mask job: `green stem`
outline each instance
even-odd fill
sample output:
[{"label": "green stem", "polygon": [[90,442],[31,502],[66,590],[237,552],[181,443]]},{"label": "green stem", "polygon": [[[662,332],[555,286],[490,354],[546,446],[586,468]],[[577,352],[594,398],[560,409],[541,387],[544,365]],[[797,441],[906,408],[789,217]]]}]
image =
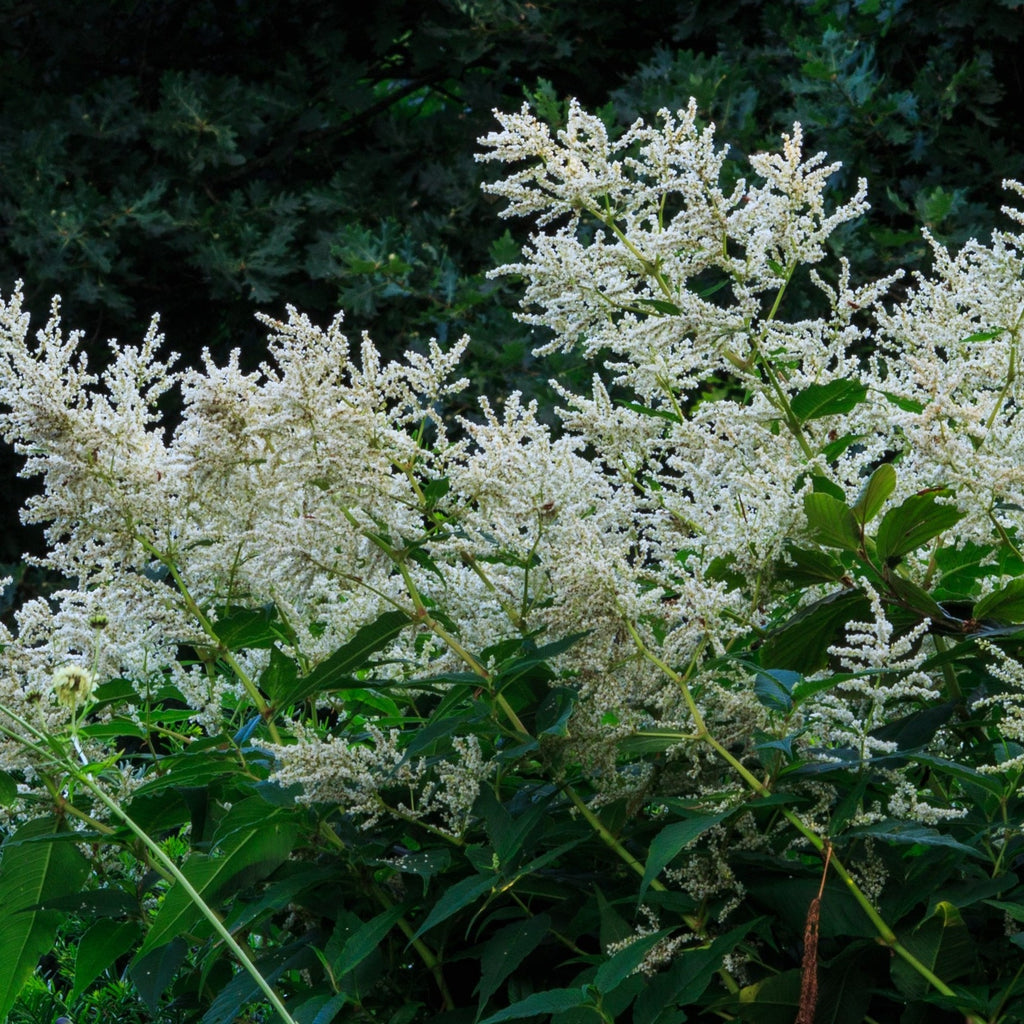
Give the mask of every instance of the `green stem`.
[{"label": "green stem", "polygon": [[[944,660],[941,666],[942,674],[946,685],[947,697],[951,700],[958,702],[962,701],[962,692],[954,669],[948,660]],[[949,649],[945,637],[935,633],[933,639],[938,654],[946,654]]]},{"label": "green stem", "polygon": [[[798,443],[805,456],[809,459],[813,458],[815,453],[809,444],[803,431],[800,422],[793,412],[791,404],[779,381],[778,376],[772,363],[764,354],[758,341],[752,336],[751,340],[757,362],[762,369],[775,396],[775,403],[782,413],[787,427]],[[796,268],[795,264],[787,269],[772,306],[764,322],[769,325],[775,319],[786,291]]]},{"label": "green stem", "polygon": [[662,292],[670,302],[674,300],[674,296],[657,263],[652,263],[630,240],[618,225],[609,209],[603,213],[597,209],[593,211],[599,220],[608,227],[628,251],[639,261],[644,272],[653,278]]},{"label": "green stem", "polygon": [[[403,916],[398,919],[396,923],[421,958],[433,977],[441,994],[444,1010],[454,1010],[457,1006],[448,988],[443,972],[441,962],[427,945],[421,939],[416,937],[415,931],[410,923]],[[373,890],[376,898],[387,909],[391,909],[395,905],[383,891],[374,886]]]},{"label": "green stem", "polygon": [[[492,681],[490,673],[446,628],[431,615],[411,576],[396,550],[382,539],[372,534],[364,534],[392,559],[402,577],[414,608],[413,620],[421,623],[443,641],[489,688]],[[514,710],[503,695],[495,694],[495,701],[508,718],[515,730],[524,737],[530,735]]]},{"label": "green stem", "polygon": [[[674,670],[648,648],[631,622],[626,624],[641,654],[653,664],[659,667],[668,678],[678,685],[694,720],[696,734],[713,748],[741,777],[753,792],[760,796],[770,796],[770,790],[711,735],[689,688],[688,679],[693,669],[694,661],[683,675]],[[875,928],[883,942],[905,961],[940,993],[947,996],[956,996],[952,989],[902,945],[895,933],[880,915],[833,851],[830,856],[830,864]],[[800,834],[820,853],[824,854],[830,847],[829,841],[821,837],[789,808],[781,807],[781,813]],[[967,1015],[965,1019],[969,1024],[981,1024],[973,1016]]]},{"label": "green stem", "polygon": [[[564,790],[580,813],[602,841],[629,867],[643,878],[646,868],[625,848],[582,799],[572,786],[566,786]],[[698,935],[704,935],[704,924],[696,915],[685,914],[681,915],[684,922]],[[739,991],[739,986],[724,967],[717,972],[728,990],[734,994]],[[656,878],[651,880],[650,887],[656,891],[663,892],[667,891],[667,887]]]},{"label": "green stem", "polygon": [[[444,1001],[445,1009],[454,1009],[455,1005],[444,977],[441,962],[437,956],[423,940],[417,937],[411,925],[404,916],[398,919],[396,923],[410,943],[432,975]],[[344,850],[345,846],[342,841],[326,822],[322,822],[317,833],[338,850]],[[371,890],[376,899],[388,910],[395,905],[378,886],[374,885]]]},{"label": "green stem", "polygon": [[[572,786],[566,786],[564,790],[577,809],[599,837],[624,863],[642,877],[645,872],[645,867],[625,848],[582,799]],[[659,892],[667,891],[667,887],[655,878],[649,886]],[[693,927],[697,925],[696,919],[687,918],[687,923]]]},{"label": "green stem", "polygon": [[267,725],[274,744],[281,744],[281,737],[273,720],[273,712],[256,685],[238,662],[231,651],[226,648],[218,636],[212,622],[195,600],[173,561],[164,555],[144,537],[139,536],[138,540],[143,548],[166,567],[183,599],[186,609],[198,622],[206,635],[216,643],[218,655],[225,661],[242,684],[255,707]]},{"label": "green stem", "polygon": [[[481,581],[485,585],[511,622],[514,627],[524,634],[527,630],[524,614],[514,608],[497,589],[493,582],[480,566],[476,558],[469,552],[464,552],[461,557],[462,563],[468,567]],[[527,588],[524,581],[524,605],[527,599]]]},{"label": "green stem", "polygon": [[[1003,386],[998,395],[990,415],[985,424],[984,430],[986,435],[990,433],[994,425],[999,412],[1016,379],[1016,365],[1017,333],[1020,327],[1020,321],[1011,329],[1011,339],[1007,375]],[[975,440],[973,446],[976,451],[984,444],[985,438]]]},{"label": "green stem", "polygon": [[994,510],[990,508],[987,513],[1002,541],[1018,558],[1024,559],[1024,554],[1013,542],[1005,529],[995,516]]},{"label": "green stem", "polygon": [[[49,775],[41,774],[39,775],[53,802],[58,814],[67,814],[77,818],[102,834],[110,837],[116,830],[105,823],[99,821],[78,808],[61,793],[56,783]],[[4,733],[11,735],[6,729],[0,729]]]},{"label": "green stem", "polygon": [[166,870],[183,889],[263,993],[286,1024],[296,1024],[286,1009],[282,1000],[256,967],[247,954],[216,914],[164,850],[88,775],[80,775],[79,780],[90,789],[101,802],[136,835],[159,864]]},{"label": "green stem", "polygon": [[3,707],[3,712],[36,739],[37,743],[0,725],[0,732],[13,738],[40,757],[43,763],[55,764],[87,789],[140,840],[160,867],[179,884],[257,985],[286,1024],[296,1024],[281,999],[255,966],[245,951],[234,938],[217,915],[167,854],[106,792],[95,780],[91,773],[80,769],[73,758],[64,751],[62,755],[58,755],[48,737],[18,715]]}]

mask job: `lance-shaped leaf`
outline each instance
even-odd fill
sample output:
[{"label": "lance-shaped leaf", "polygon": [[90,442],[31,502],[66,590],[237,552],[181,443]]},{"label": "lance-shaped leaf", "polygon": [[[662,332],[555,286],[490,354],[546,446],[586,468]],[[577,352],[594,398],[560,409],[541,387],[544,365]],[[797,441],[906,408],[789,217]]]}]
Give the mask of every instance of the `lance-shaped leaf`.
[{"label": "lance-shaped leaf", "polygon": [[977,620],[991,618],[1006,622],[1018,623],[1024,621],[1024,579],[1019,578],[1010,581],[1006,586],[987,595],[976,603],[973,610],[973,617]]},{"label": "lance-shaped leaf", "polygon": [[[266,876],[287,858],[295,844],[299,829],[295,813],[272,808],[255,796],[235,807],[222,824],[220,831],[224,838],[212,855],[193,854],[183,866],[182,873],[201,898],[208,904],[217,900],[244,871],[247,883]],[[180,884],[175,884],[166,895],[143,945],[136,956],[136,964],[151,951],[189,930],[202,918],[202,911]],[[256,821],[252,818],[252,805],[259,803],[265,810]],[[249,819],[241,828],[232,827],[232,816]]]},{"label": "lance-shaped leaf", "polygon": [[800,673],[782,669],[770,669],[756,673],[755,679],[755,694],[762,705],[772,711],[787,713],[793,709],[793,689],[803,678]]},{"label": "lance-shaped leaf", "polygon": [[650,846],[639,896],[641,898],[666,865],[670,863],[686,846],[708,830],[723,821],[731,813],[727,811],[709,815],[699,815],[666,826],[653,841]]},{"label": "lance-shaped leaf", "polygon": [[395,906],[384,911],[365,923],[344,939],[340,950],[334,950],[329,944],[328,953],[331,959],[331,969],[335,978],[340,979],[346,974],[353,970],[368,956],[376,950],[386,936],[402,918],[407,907]]},{"label": "lance-shaped leaf", "polygon": [[139,937],[141,927],[136,920],[121,921],[109,919],[100,919],[87,930],[78,943],[75,964],[73,988],[67,999],[68,1003],[74,1003],[101,973],[108,968],[122,955],[128,951]]},{"label": "lance-shaped leaf", "polygon": [[876,539],[877,556],[884,561],[891,562],[914,550],[959,522],[963,515],[954,505],[937,503],[937,497],[949,495],[947,489],[912,495],[897,507],[888,511],[880,523]]},{"label": "lance-shaped leaf", "polygon": [[804,495],[804,506],[808,523],[816,540],[823,544],[855,552],[859,549],[861,541],[860,531],[856,517],[849,507],[831,495],[823,492],[813,492]]},{"label": "lance-shaped leaf", "polygon": [[[975,943],[956,906],[942,900],[936,906],[932,914],[910,934],[902,937],[903,945],[934,973],[947,982],[971,973],[976,963]],[[897,957],[891,961],[890,969],[893,982],[905,998],[918,999],[927,994],[931,984],[905,961]]]},{"label": "lance-shaped leaf", "polygon": [[518,920],[495,933],[487,943],[480,956],[481,978],[477,988],[479,995],[479,1007],[481,1011],[502,983],[539,945],[551,924],[549,914],[541,913],[525,920]]},{"label": "lance-shaped leaf", "polygon": [[791,406],[793,413],[801,423],[831,415],[844,414],[850,411],[865,398],[867,391],[866,387],[858,381],[846,379],[837,379],[824,384],[811,384],[792,397]]},{"label": "lance-shaped leaf", "polygon": [[852,510],[857,521],[862,526],[875,517],[895,488],[897,478],[895,470],[891,464],[885,463],[877,467],[863,488]]},{"label": "lance-shaped leaf", "polygon": [[51,949],[62,915],[59,911],[37,909],[45,900],[74,894],[84,883],[89,871],[88,863],[73,844],[57,838],[50,840],[43,838],[55,834],[56,824],[51,818],[31,820],[4,842],[0,864],[0,1019],[5,1021],[22,988],[34,971],[42,955]]},{"label": "lance-shaped leaf", "polygon": [[589,996],[585,987],[571,989],[556,989],[535,993],[488,1017],[480,1024],[499,1024],[503,1021],[537,1016],[543,1014],[553,1014],[565,1012],[584,1006],[593,1005],[593,1001]]},{"label": "lance-shaped leaf", "polygon": [[297,703],[318,693],[362,684],[353,678],[353,673],[358,669],[367,667],[369,657],[389,645],[404,627],[409,624],[409,618],[398,610],[385,612],[373,622],[361,627],[351,639],[292,686],[284,696],[285,701]]}]

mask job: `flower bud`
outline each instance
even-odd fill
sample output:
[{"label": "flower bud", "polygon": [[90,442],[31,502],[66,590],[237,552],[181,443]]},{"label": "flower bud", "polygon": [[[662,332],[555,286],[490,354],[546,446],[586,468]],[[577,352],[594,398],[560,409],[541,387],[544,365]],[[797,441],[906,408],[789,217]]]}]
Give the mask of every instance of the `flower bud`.
[{"label": "flower bud", "polygon": [[67,664],[58,669],[53,678],[53,687],[58,703],[73,710],[74,708],[87,702],[94,691],[94,676],[89,670],[75,664]]}]

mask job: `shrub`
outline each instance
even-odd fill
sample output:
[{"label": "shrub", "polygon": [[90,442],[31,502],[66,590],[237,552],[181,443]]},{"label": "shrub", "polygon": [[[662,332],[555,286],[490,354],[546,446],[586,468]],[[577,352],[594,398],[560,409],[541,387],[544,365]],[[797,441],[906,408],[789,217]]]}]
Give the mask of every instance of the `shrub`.
[{"label": "shrub", "polygon": [[[9,822],[0,891],[12,913],[0,928],[0,1008],[9,1008],[62,921],[82,931],[68,1002],[131,954],[129,973],[144,1001],[219,1023],[264,996],[284,1020],[629,1020],[642,1024],[690,1019],[828,1020],[1019,1019],[1020,797],[1024,758],[1019,345],[1023,309],[1021,233],[1002,230],[951,255],[935,242],[933,273],[854,284],[846,259],[825,276],[829,235],[866,210],[865,183],[838,205],[827,190],[837,166],[804,151],[799,124],[736,181],[694,104],[610,140],[603,121],[571,103],[556,133],[524,107],[483,140],[483,159],[512,166],[489,190],[537,224],[520,262],[504,268],[525,282],[523,319],[552,332],[548,351],[580,349],[609,373],[581,395],[562,384],[559,434],[517,392],[454,422],[442,414],[468,341],[387,362],[367,337],[354,353],[339,318],[322,329],[294,309],[271,329],[267,362],[250,372],[237,359],[177,371],[154,325],[137,348],[116,348],[103,374],[93,374],[54,311],[33,345],[18,293],[2,306],[2,430],[45,486],[26,511],[48,527],[47,565],[72,581],[53,603],[29,602],[3,640],[1,777]],[[177,388],[184,412],[173,432],[161,424],[160,401]]]}]

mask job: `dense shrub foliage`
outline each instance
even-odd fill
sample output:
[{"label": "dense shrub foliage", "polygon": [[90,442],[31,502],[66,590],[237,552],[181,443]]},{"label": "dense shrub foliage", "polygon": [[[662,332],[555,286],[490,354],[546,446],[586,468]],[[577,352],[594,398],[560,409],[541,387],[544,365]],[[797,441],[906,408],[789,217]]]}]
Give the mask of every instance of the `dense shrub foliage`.
[{"label": "dense shrub foliage", "polygon": [[[44,486],[25,513],[47,527],[47,567],[70,581],[51,601],[28,601],[0,639],[0,784],[8,831],[0,862],[0,1010],[39,996],[32,969],[59,932],[76,939],[50,1007],[86,1013],[112,985],[132,986],[153,1017],[226,1023],[253,1001],[284,1021],[686,1021],[1024,1020],[1020,784],[1024,767],[1024,586],[1020,340],[1024,314],[1024,185],[1007,179],[1003,228],[951,251],[926,231],[933,270],[866,279],[829,245],[867,211],[865,181],[831,190],[841,168],[807,149],[798,123],[773,150],[732,162],[693,102],[617,132],[573,100],[552,127],[525,105],[478,141],[504,216],[528,218],[532,230],[518,260],[500,269],[523,289],[522,322],[544,333],[542,354],[577,351],[595,371],[588,386],[556,381],[558,430],[518,391],[497,392],[457,415],[468,338],[391,358],[295,310],[270,318],[267,358],[252,369],[236,353],[178,369],[154,324],[138,346],[115,345],[99,371],[61,324],[59,302],[34,340],[19,290],[0,308],[2,432]],[[181,416],[165,425],[161,408],[174,393]]]}]

